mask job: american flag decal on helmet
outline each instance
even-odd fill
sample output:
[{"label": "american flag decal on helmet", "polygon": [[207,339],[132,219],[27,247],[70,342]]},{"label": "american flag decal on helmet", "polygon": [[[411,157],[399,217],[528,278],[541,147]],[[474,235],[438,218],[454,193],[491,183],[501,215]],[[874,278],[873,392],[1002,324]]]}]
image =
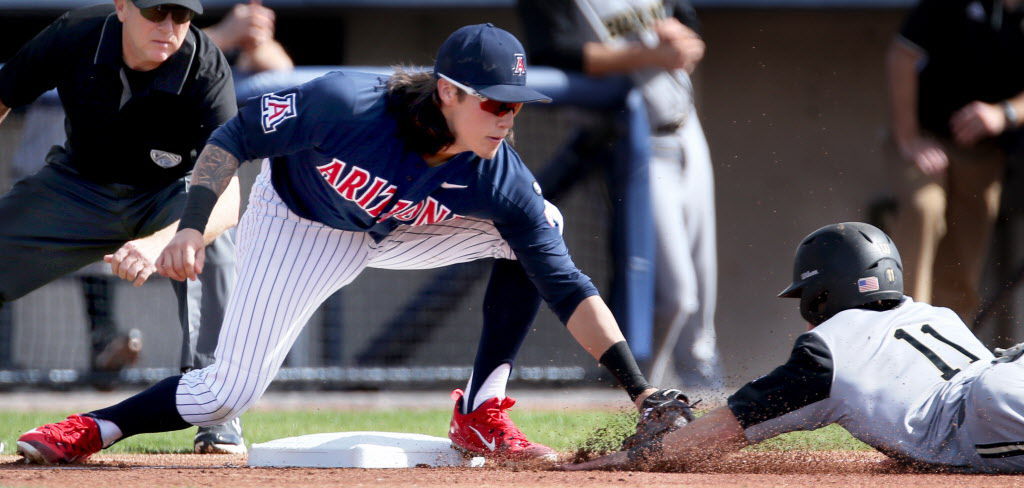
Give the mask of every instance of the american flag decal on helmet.
[{"label": "american flag decal on helmet", "polygon": [[877,277],[868,277],[859,279],[857,283],[859,292],[864,293],[870,292],[879,290],[879,283]]}]

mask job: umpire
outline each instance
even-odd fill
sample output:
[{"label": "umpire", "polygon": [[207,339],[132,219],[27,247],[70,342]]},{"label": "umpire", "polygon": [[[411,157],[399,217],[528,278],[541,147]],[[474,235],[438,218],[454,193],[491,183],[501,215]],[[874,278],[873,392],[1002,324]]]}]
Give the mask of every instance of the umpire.
[{"label": "umpire", "polygon": [[[998,213],[1008,155],[1018,156],[1024,137],[1024,0],[921,0],[909,12],[886,57],[892,136],[884,154],[893,173],[900,209],[891,226],[893,239],[899,244],[904,263],[906,294],[918,300],[954,310],[966,323],[972,323],[981,300],[980,291],[991,235]],[[1001,326],[994,336],[1006,346],[1016,333]]]},{"label": "umpire", "polygon": [[[18,182],[0,202],[0,307],[64,275],[105,257],[116,275],[141,286],[155,269],[156,257],[173,235],[184,204],[189,175],[197,156],[212,131],[237,113],[232,76],[227,62],[212,41],[190,22],[203,10],[199,0],[114,0],[114,5],[97,5],[67,12],[28,43],[0,71],[0,124],[12,108],[29,104],[46,91],[56,87],[66,114],[66,142],[49,150],[44,169]],[[183,330],[182,369],[201,368],[211,363],[228,293],[234,279],[234,244],[229,234],[220,235],[238,220],[238,185],[235,179],[232,193],[217,209],[204,237],[211,245],[200,282],[173,283]],[[215,426],[196,435],[196,450],[244,451],[239,425]],[[189,342],[197,341],[194,356]]]}]

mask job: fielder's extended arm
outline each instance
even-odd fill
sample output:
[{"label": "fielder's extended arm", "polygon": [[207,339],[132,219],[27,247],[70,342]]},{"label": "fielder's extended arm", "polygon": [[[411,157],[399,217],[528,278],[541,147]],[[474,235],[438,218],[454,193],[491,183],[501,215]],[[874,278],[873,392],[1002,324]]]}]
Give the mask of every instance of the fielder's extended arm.
[{"label": "fielder's extended arm", "polygon": [[645,398],[657,390],[649,384],[641,373],[612,313],[602,299],[595,295],[584,299],[575,309],[566,324],[569,331],[576,340],[588,353],[611,371],[624,386],[639,408]]},{"label": "fielder's extended arm", "polygon": [[195,280],[201,271],[205,258],[203,237],[207,229],[211,216],[220,196],[228,188],[238,169],[239,161],[230,153],[215,145],[207,144],[200,155],[193,170],[192,183],[177,233],[161,254],[157,262],[157,270],[163,275],[179,281],[186,279]]}]

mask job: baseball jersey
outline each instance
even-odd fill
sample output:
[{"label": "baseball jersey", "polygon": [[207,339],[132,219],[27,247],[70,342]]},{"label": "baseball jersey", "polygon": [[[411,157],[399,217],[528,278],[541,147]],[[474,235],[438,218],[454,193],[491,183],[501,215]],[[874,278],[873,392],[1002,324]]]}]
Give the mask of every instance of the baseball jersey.
[{"label": "baseball jersey", "polygon": [[993,356],[951,310],[915,302],[906,296],[899,307],[885,311],[854,309],[843,311],[798,338],[788,362],[768,374],[747,384],[728,399],[728,405],[744,429],[747,439],[754,443],[791,431],[816,429],[837,422],[858,439],[893,457],[937,464],[969,467],[977,463],[973,445],[963,439],[964,398],[972,381],[992,365]]},{"label": "baseball jersey", "polygon": [[369,233],[378,243],[399,225],[414,226],[443,223],[466,216],[490,220],[508,243],[545,300],[562,320],[566,322],[580,301],[598,292],[588,277],[576,268],[557,229],[549,224],[544,214],[544,200],[539,186],[516,152],[504,141],[493,159],[483,159],[471,152],[462,152],[441,165],[429,166],[420,155],[408,150],[398,135],[397,121],[389,111],[385,76],[353,72],[333,72],[305,84],[255,99],[242,108],[237,116],[211,135],[210,143],[225,149],[241,161],[270,158],[273,186],[283,202],[297,215],[342,230]]},{"label": "baseball jersey", "polygon": [[124,184],[145,188],[163,187],[188,173],[211,132],[234,115],[237,107],[230,68],[216,45],[194,25],[190,26],[179,50],[155,69],[144,72],[132,70],[123,63],[122,25],[114,12],[114,6],[110,3],[69,11],[27,43],[0,70],[0,101],[12,108],[29,104],[43,93],[56,87],[66,116],[65,125],[67,140],[63,146],[53,146],[46,162],[68,166],[91,181]]},{"label": "baseball jersey", "polygon": [[[672,16],[673,3],[667,4],[661,0],[574,0],[578,8],[579,26],[590,26],[584,29],[587,40],[607,43],[613,46],[621,45],[630,42],[639,42],[649,47],[656,47],[660,42],[654,27],[655,22]],[[688,118],[692,103],[692,83],[687,73],[681,70],[671,72],[658,68],[645,68],[629,74],[642,92],[645,100],[652,130],[673,132]],[[689,18],[695,18],[692,9],[688,9]]]}]

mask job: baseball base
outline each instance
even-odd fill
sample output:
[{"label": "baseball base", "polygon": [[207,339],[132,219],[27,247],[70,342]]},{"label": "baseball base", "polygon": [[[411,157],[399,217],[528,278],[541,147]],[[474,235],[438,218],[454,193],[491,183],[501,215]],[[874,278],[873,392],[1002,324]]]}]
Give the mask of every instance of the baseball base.
[{"label": "baseball base", "polygon": [[324,433],[279,439],[253,445],[248,457],[249,466],[274,467],[372,468],[446,467],[450,466],[479,467],[484,465],[484,458],[478,457],[467,459],[458,451],[452,448],[450,439],[419,434],[363,431],[359,432]]}]

